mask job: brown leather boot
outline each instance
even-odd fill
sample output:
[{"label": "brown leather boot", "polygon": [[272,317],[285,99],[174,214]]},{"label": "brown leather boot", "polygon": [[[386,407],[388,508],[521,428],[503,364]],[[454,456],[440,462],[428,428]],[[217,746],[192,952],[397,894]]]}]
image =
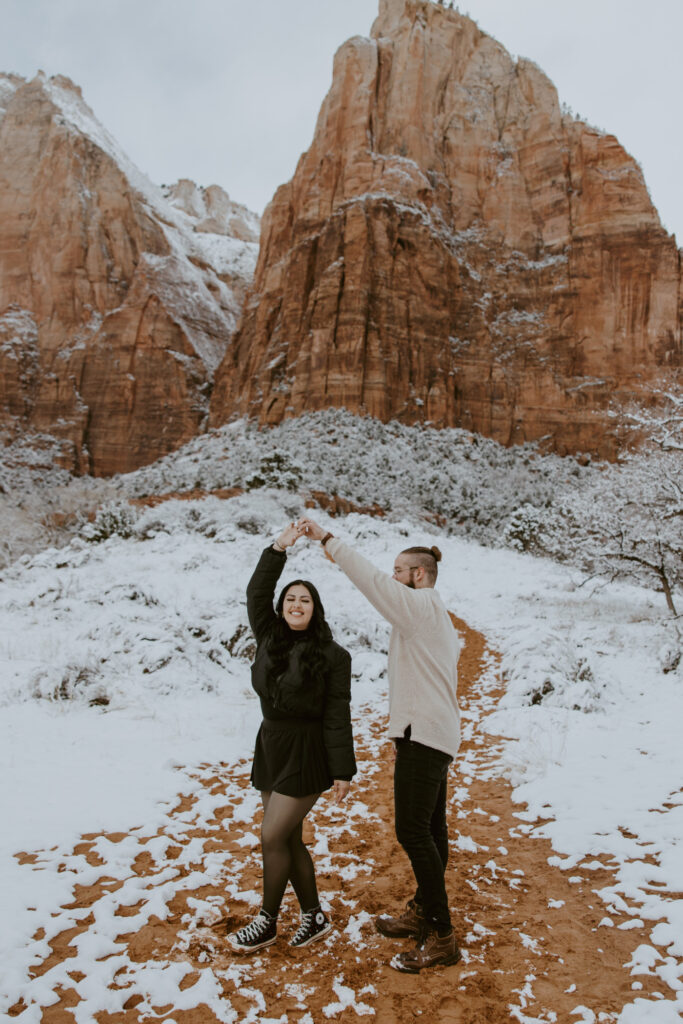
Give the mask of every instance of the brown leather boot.
[{"label": "brown leather boot", "polygon": [[396,938],[419,937],[424,929],[425,921],[421,906],[412,899],[408,903],[405,910],[400,916],[394,917],[387,915],[381,915],[374,920],[377,931],[385,937]]},{"label": "brown leather boot", "polygon": [[446,936],[440,937],[436,931],[431,931],[427,933],[423,941],[410,950],[396,955],[389,963],[392,967],[402,972],[415,974],[426,968],[456,964],[461,959],[461,953],[453,930]]}]

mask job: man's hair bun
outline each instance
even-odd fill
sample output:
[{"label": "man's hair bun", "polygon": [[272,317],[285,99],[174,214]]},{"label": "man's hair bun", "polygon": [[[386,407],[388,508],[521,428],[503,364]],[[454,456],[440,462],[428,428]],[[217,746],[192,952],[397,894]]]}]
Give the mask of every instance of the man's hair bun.
[{"label": "man's hair bun", "polygon": [[413,568],[423,568],[427,576],[434,582],[438,574],[438,567],[437,563],[441,560],[441,552],[435,545],[430,548],[423,546],[413,546],[403,550],[401,554],[415,556]]}]

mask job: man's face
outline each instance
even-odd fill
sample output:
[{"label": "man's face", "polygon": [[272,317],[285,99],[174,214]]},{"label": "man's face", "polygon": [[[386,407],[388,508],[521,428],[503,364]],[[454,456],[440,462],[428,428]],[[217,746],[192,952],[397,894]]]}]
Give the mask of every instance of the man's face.
[{"label": "man's face", "polygon": [[399,554],[396,558],[394,562],[393,578],[412,589],[415,589],[415,573],[418,567],[411,563],[411,556],[408,554]]}]

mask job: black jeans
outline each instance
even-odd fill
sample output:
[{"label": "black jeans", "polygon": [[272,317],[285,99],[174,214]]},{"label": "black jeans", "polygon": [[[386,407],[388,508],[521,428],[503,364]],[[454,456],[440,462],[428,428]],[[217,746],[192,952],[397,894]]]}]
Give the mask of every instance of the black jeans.
[{"label": "black jeans", "polygon": [[395,821],[397,839],[409,857],[417,885],[415,899],[422,906],[426,920],[431,925],[440,929],[450,928],[451,923],[445,884],[445,870],[448,858],[448,837],[446,816],[447,772],[452,759],[450,755],[406,738],[396,740],[397,752],[394,777]]}]

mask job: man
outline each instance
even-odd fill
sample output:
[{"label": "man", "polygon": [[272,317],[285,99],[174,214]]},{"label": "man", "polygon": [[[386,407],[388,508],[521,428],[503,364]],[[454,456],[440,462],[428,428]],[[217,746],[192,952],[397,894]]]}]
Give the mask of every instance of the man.
[{"label": "man", "polygon": [[389,938],[416,937],[416,948],[393,957],[391,965],[402,972],[417,973],[424,968],[456,963],[461,955],[451,923],[444,878],[448,849],[446,810],[448,768],[460,744],[460,715],[456,694],[460,643],[442,599],[435,589],[440,555],[438,548],[409,547],[396,556],[392,577],[376,568],[361,555],[306,516],[299,521],[310,538],[321,542],[332,559],[392,626],[388,665],[389,691],[389,734],[396,746],[394,786],[396,836],[409,858],[418,888],[400,917],[380,916],[374,921],[379,932]]}]

